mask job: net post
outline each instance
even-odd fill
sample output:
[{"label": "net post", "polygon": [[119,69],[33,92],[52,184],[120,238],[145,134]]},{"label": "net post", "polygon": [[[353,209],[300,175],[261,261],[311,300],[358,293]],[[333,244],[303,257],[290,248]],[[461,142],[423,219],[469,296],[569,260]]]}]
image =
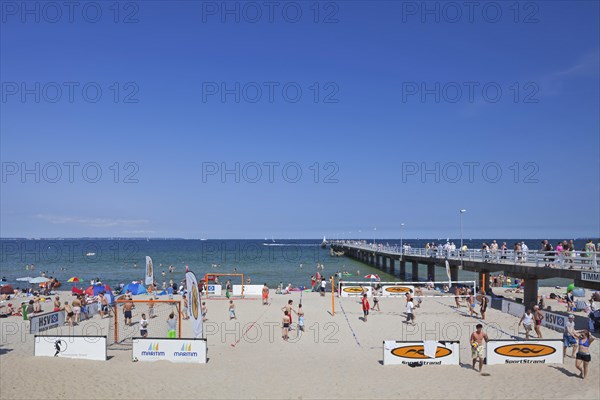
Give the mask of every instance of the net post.
[{"label": "net post", "polygon": [[333,276],[331,278],[331,292],[332,310],[332,316],[336,315],[335,314],[334,296],[335,286],[335,280]]},{"label": "net post", "polygon": [[[117,309],[118,305],[116,301],[113,307],[114,313],[114,342],[117,343],[118,343],[118,320]],[[109,315],[109,319],[110,321],[110,317]]]},{"label": "net post", "polygon": [[178,338],[181,339],[182,323],[182,313],[181,300],[179,301],[178,316],[178,328],[179,326],[178,333]]}]

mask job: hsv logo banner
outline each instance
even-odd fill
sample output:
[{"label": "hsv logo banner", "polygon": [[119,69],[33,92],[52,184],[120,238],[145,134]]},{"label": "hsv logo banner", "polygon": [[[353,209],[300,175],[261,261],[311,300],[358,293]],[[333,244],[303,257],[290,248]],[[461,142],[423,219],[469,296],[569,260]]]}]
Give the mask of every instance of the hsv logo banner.
[{"label": "hsv logo banner", "polygon": [[189,299],[189,303],[188,312],[193,325],[193,333],[195,338],[202,338],[203,334],[203,324],[201,312],[201,304],[200,293],[199,293],[197,280],[195,275],[192,271],[188,271],[185,276],[186,276],[186,288],[188,295]]},{"label": "hsv logo banner", "polygon": [[145,285],[149,285],[153,284],[154,280],[153,276],[154,274],[153,263],[151,257],[147,256],[146,257],[146,270]]},{"label": "hsv logo banner", "polygon": [[486,348],[487,353],[486,358],[487,364],[548,364],[552,363],[563,364],[563,342],[559,339],[554,340],[529,341],[491,340],[487,343]]}]

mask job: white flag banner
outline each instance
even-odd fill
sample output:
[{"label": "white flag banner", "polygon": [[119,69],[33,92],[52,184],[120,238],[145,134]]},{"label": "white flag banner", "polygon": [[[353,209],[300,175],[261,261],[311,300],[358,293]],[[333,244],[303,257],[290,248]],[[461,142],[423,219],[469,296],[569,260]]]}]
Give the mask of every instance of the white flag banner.
[{"label": "white flag banner", "polygon": [[201,309],[201,301],[196,276],[192,271],[188,271],[185,276],[186,278],[186,289],[188,296],[188,312],[193,325],[193,332],[194,338],[202,338],[203,334],[203,323]]},{"label": "white flag banner", "polygon": [[445,261],[446,271],[449,281],[449,287],[451,287],[451,273],[450,266],[448,260]]},{"label": "white flag banner", "polygon": [[147,256],[146,257],[146,270],[145,285],[149,285],[153,284],[154,280],[154,276],[153,278],[154,272],[153,263],[151,257]]}]

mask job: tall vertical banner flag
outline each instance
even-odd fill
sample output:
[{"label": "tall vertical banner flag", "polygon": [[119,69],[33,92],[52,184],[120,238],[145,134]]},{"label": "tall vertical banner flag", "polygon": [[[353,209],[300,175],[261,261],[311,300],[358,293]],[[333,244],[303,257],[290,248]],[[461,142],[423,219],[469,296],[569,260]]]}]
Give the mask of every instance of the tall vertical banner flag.
[{"label": "tall vertical banner flag", "polygon": [[149,285],[153,284],[154,280],[153,273],[154,275],[153,263],[151,257],[147,256],[146,257],[146,270],[145,285]]},{"label": "tall vertical banner flag", "polygon": [[203,324],[201,312],[201,308],[200,295],[197,280],[195,275],[191,270],[185,273],[186,281],[186,288],[189,300],[188,312],[193,325],[193,332],[194,338],[202,338],[203,334]]},{"label": "tall vertical banner flag", "polygon": [[448,260],[446,260],[445,263],[446,271],[449,281],[449,289],[452,286],[451,281],[451,273],[450,266]]}]

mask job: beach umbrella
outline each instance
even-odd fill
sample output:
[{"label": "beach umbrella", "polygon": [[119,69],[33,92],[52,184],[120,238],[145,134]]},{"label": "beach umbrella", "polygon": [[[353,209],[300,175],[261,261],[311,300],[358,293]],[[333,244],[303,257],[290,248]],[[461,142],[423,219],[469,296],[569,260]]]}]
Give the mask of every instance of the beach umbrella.
[{"label": "beach umbrella", "polygon": [[43,277],[39,276],[41,277],[36,277],[30,280],[29,283],[34,284],[46,283],[47,282],[51,280],[45,277]]},{"label": "beach umbrella", "polygon": [[77,277],[72,277],[66,282],[80,282],[80,279]]},{"label": "beach umbrella", "polygon": [[380,280],[380,277],[376,274],[368,274],[370,275],[366,275],[365,278],[370,279]]},{"label": "beach umbrella", "polygon": [[30,282],[33,278],[31,277],[24,277],[20,278],[17,278],[16,281]]},{"label": "beach umbrella", "polygon": [[1,287],[0,288],[0,294],[13,294],[14,292],[14,288],[10,285],[5,285]]},{"label": "beach umbrella", "polygon": [[107,294],[112,291],[112,290],[109,285],[105,284],[101,284],[97,285],[92,285],[85,289],[85,293],[90,296],[96,296],[100,293],[102,292],[106,292]]}]

